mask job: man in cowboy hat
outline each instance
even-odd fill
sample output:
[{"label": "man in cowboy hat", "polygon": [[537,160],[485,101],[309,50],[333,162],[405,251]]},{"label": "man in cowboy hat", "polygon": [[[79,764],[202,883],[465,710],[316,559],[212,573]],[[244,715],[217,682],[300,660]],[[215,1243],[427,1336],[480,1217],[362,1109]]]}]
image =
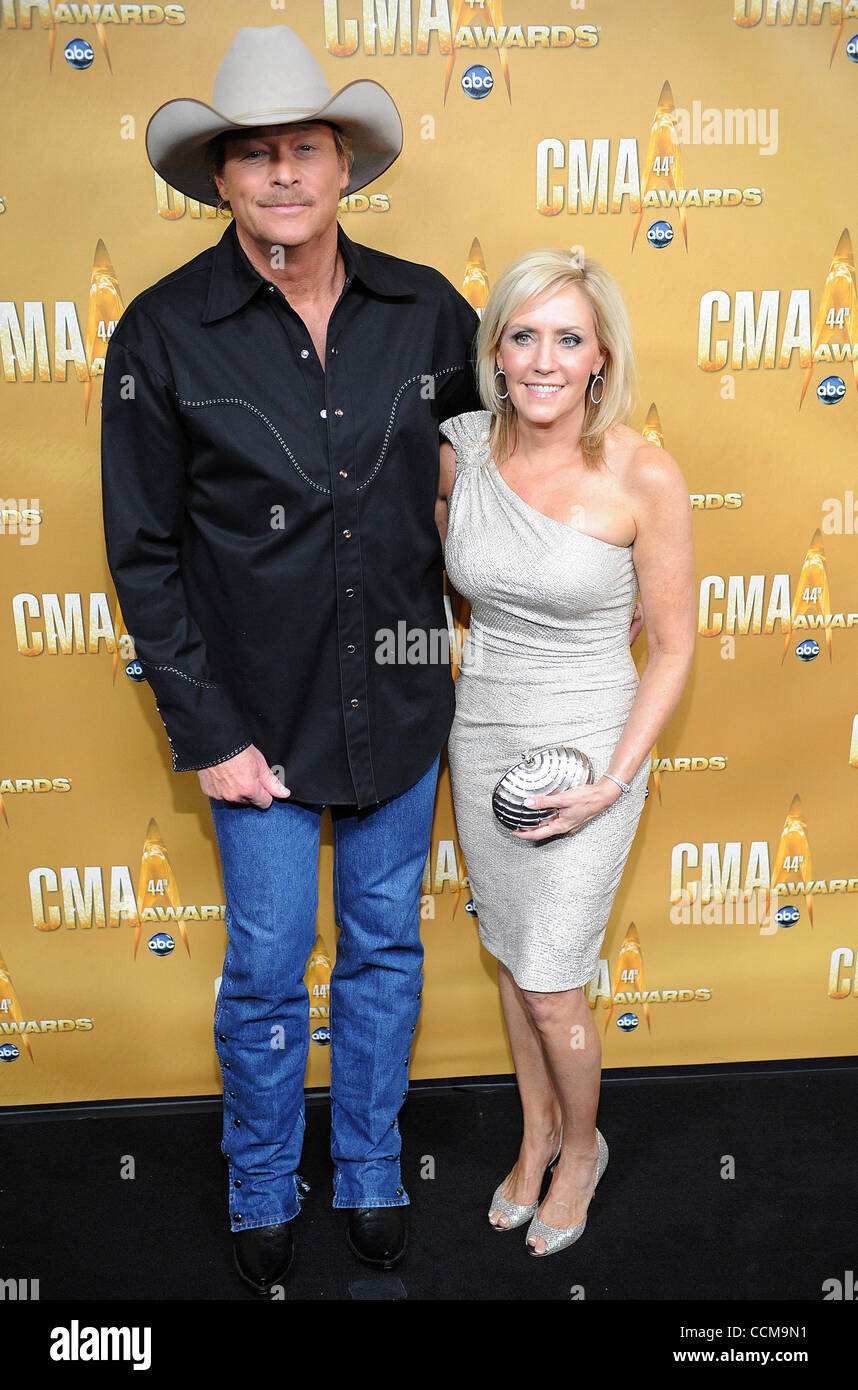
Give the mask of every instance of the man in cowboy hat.
[{"label": "man in cowboy hat", "polygon": [[108,560],[124,616],[168,734],[174,771],[195,769],[211,807],[226,891],[228,944],[215,1016],[216,1047],[224,1080],[224,1141],[236,1262],[244,1280],[263,1293],[286,1273],[292,1254],[292,1220],[298,1212],[309,1004],[303,977],[316,932],[319,825],[323,807],[331,807],[335,850],[334,896],[339,938],[331,986],[331,1100],[334,1207],[347,1209],[349,1244],[369,1264],[392,1268],[406,1248],[397,1114],[407,1091],[409,1058],[422,995],[419,893],[430,835],[439,754],[452,720],[454,693],[448,664],[382,664],[374,649],[382,630],[443,630],[442,554],[434,521],[440,421],[478,406],[468,357],[477,315],[438,272],[353,244],[336,223],[338,200],[389,168],[401,148],[401,122],[391,97],[375,82],[357,81],[333,97],[321,69],[290,28],[239,29],[217,75],[212,108],[194,100],[170,101],[155,113],[146,134],[150,161],[169,184],[201,202],[227,202],[234,217],[220,241],[137,297],[117,324],[106,358],[103,399],[103,498]]}]

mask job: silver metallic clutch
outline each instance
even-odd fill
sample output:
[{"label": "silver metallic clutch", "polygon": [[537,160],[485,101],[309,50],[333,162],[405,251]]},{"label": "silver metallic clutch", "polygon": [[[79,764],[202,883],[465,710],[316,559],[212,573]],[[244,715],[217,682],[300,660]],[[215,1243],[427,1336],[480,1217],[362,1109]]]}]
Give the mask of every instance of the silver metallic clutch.
[{"label": "silver metallic clutch", "polygon": [[548,795],[593,783],[595,779],[594,769],[587,755],[580,750],[569,745],[532,750],[523,754],[523,760],[507,770],[498,782],[492,794],[492,808],[499,821],[509,829],[525,829],[534,828],[557,814],[557,808],[530,808],[522,805],[526,797]]}]

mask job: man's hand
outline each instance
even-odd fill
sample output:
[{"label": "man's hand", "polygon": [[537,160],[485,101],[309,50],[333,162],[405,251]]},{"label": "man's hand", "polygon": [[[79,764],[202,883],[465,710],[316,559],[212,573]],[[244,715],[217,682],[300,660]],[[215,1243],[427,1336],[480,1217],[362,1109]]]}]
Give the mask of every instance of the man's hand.
[{"label": "man's hand", "polygon": [[644,626],[645,621],[643,607],[640,601],[637,601],[632,617],[629,635],[629,646],[633,645],[637,637]]},{"label": "man's hand", "polygon": [[206,796],[229,802],[255,806],[261,809],[268,809],[274,797],[284,799],[290,797],[290,792],[272,771],[261,752],[252,744],[235,756],[209,768],[197,770],[202,790]]}]

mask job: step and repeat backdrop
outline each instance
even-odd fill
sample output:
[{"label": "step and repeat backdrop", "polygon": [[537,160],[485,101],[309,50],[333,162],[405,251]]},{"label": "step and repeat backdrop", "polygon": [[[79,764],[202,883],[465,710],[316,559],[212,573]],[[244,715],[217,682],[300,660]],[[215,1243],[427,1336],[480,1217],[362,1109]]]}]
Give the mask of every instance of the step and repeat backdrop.
[{"label": "step and repeat backdrop", "polygon": [[[0,574],[3,712],[0,752],[0,1099],[6,1106],[218,1092],[210,1023],[225,945],[223,889],[212,826],[196,773],[173,774],[167,740],[110,582],[101,527],[99,432],[102,359],[114,325],[133,296],[222,236],[226,218],[167,187],[148,165],[143,138],[150,113],[172,97],[210,99],[213,76],[238,26],[288,23],[316,54],[334,91],[360,77],[384,83],[404,117],[405,152],[377,183],[342,201],[342,225],[354,240],[439,268],[479,309],[500,269],[527,248],[581,244],[617,276],[630,310],[640,385],[632,425],[679,460],[692,497],[699,634],[693,672],[680,706],[653,750],[649,797],[588,995],[602,1034],[606,1068],[851,1054],[858,1024],[858,308],[854,248],[858,232],[858,0],[371,0],[194,0],[163,4],[77,4],[0,0],[4,133],[0,188],[2,403]],[[443,763],[422,904],[427,980],[411,1075],[422,1078],[510,1072],[492,960],[481,948]],[[328,1084],[328,982],[336,948],[330,827],[323,832],[318,940],[308,966],[311,1087]],[[462,634],[468,609],[451,593],[450,620]]]}]

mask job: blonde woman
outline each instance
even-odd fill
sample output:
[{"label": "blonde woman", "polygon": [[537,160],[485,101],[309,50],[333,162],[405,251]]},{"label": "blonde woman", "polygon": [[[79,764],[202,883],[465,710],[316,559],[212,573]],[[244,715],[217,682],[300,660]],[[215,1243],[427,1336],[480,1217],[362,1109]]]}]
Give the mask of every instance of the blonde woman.
[{"label": "blonde woman", "polygon": [[[675,459],[628,426],[634,372],[627,312],[615,282],[603,267],[574,250],[536,250],[517,259],[499,278],[484,310],[475,346],[482,410],[443,423],[438,510],[448,576],[472,608],[448,750],[456,818],[484,946],[497,958],[501,1000],[522,1103],[523,1135],[517,1161],[492,1198],[488,1219],[500,1231],[530,1223],[525,1241],[534,1256],[555,1253],[582,1235],[590,1199],[608,1160],[607,1144],[596,1127],[601,1061],[600,1039],[583,991],[596,969],[606,925],[644,803],[651,749],[677,704],[689,671],[694,635],[692,530],[688,490]],[[554,817],[532,829],[508,830],[492,813],[492,792],[501,775],[528,750],[570,744],[587,754],[596,773],[593,784],[531,800],[535,809],[551,808]],[[628,647],[639,589],[646,619],[649,661],[640,680]],[[545,1170],[554,1167],[550,1188],[540,1207],[538,1201]]]}]

